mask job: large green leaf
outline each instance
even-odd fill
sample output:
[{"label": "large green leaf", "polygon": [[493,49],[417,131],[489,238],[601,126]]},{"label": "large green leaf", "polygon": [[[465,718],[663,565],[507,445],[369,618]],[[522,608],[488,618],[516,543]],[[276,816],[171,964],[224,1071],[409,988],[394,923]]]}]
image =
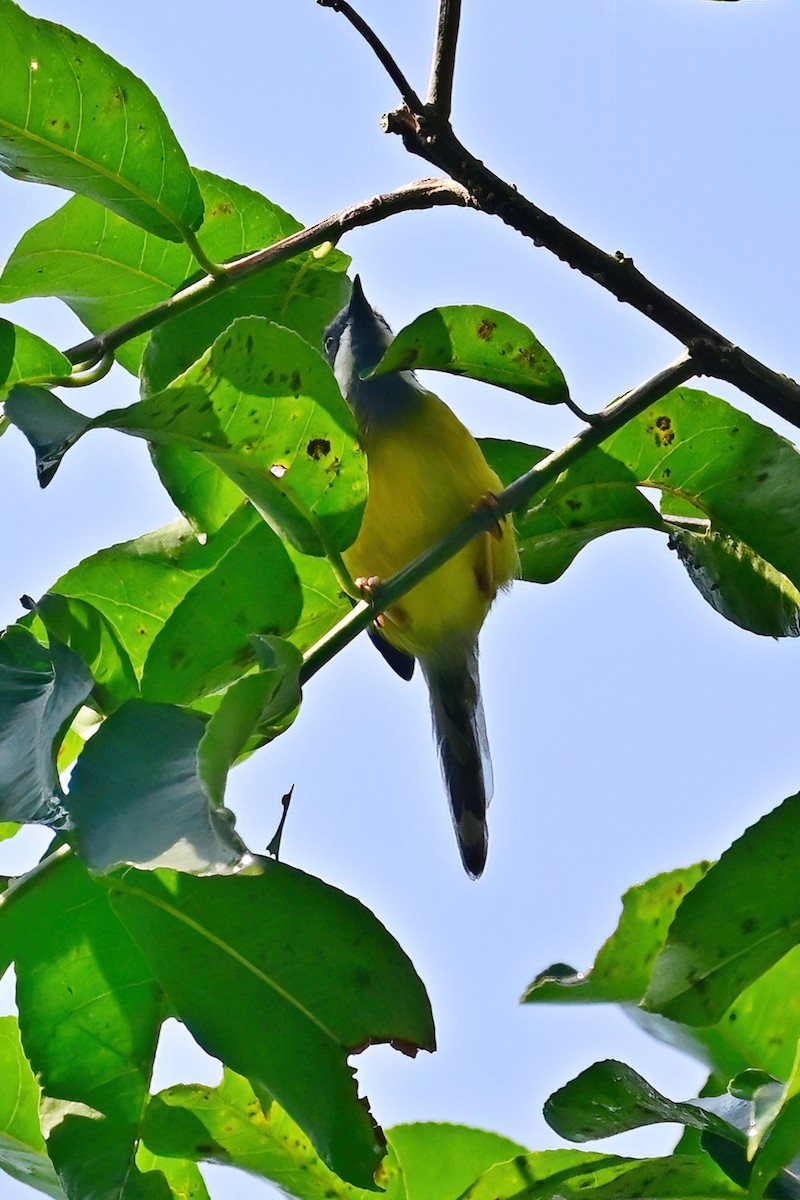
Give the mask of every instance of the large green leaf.
[{"label": "large green leaf", "polygon": [[12,1016],[0,1017],[0,1168],[12,1177],[57,1200],[63,1200],[64,1194],[47,1153],[39,1122],[40,1089],[21,1047],[17,1019]]},{"label": "large green leaf", "polygon": [[373,374],[379,376],[390,372],[417,369],[432,369],[465,376],[517,392],[541,403],[559,404],[570,397],[563,374],[549,353],[528,328],[507,314],[482,306],[462,305],[437,308],[421,315],[397,334]]},{"label": "large green leaf", "polygon": [[690,1025],[713,1025],[743,990],[800,942],[800,891],[797,884],[797,863],[800,858],[800,793],[788,799],[753,826],[727,850],[679,907],[665,946],[655,962],[644,1007]]},{"label": "large green leaf", "polygon": [[123,700],[138,695],[139,687],[130,657],[112,624],[93,604],[81,599],[49,593],[39,599],[36,605],[37,622],[33,622],[33,630],[38,633],[39,622],[49,635],[54,636],[72,649],[86,664],[94,679],[93,699],[108,712]]},{"label": "large green leaf", "polygon": [[[146,1146],[161,1153],[198,1161],[209,1161],[238,1168],[272,1181],[286,1193],[304,1200],[366,1200],[376,1194],[343,1182],[321,1161],[312,1144],[294,1121],[273,1101],[262,1106],[246,1079],[226,1069],[220,1086],[179,1085],[158,1093],[149,1103],[143,1135]],[[390,1148],[389,1153],[380,1165],[376,1178],[388,1200],[407,1200],[396,1160]]]},{"label": "large green leaf", "polygon": [[344,549],[356,537],[366,497],[365,459],[357,443],[354,419],[324,358],[296,333],[258,317],[238,318],[194,365],[165,390],[127,408],[108,411],[90,422],[46,392],[16,388],[6,404],[7,415],[25,432],[36,451],[40,478],[44,484],[53,476],[62,456],[88,429],[111,428],[202,454],[224,472],[279,531],[303,552],[321,555],[329,548]]},{"label": "large green leaf", "polygon": [[186,871],[222,873],[237,868],[246,849],[234,831],[230,813],[212,804],[199,772],[198,749],[206,728],[203,720],[177,707],[131,699],[114,712],[88,742],[74,769],[65,803],[81,858],[94,871],[102,872],[123,863],[148,868],[167,866]]},{"label": "large green leaf", "polygon": [[35,385],[59,377],[69,376],[72,368],[68,359],[55,348],[33,333],[4,319],[0,319],[0,402],[5,399],[12,387],[20,383]]},{"label": "large green leaf", "polygon": [[[0,300],[7,301],[42,295],[62,298],[95,335],[118,326],[165,301],[198,271],[189,249],[181,244],[167,244],[83,197],[74,197],[54,214],[27,230],[11,255],[0,278]],[[259,274],[256,282],[243,283],[247,300],[238,301],[238,286],[179,319],[157,334],[148,362],[147,378],[152,390],[158,390],[192,363],[236,316],[254,312],[297,330],[312,344],[320,344],[324,327],[344,300],[348,284],[343,274],[349,259],[335,251],[322,259],[306,253]],[[207,256],[220,262],[270,245],[301,228],[291,216],[259,194],[239,184],[202,171],[195,172],[205,203],[205,218],[197,236]],[[146,342],[145,334],[118,348],[114,356],[131,371],[137,374]]]},{"label": "large green leaf", "polygon": [[48,651],[27,630],[13,625],[0,636],[0,820],[15,822],[41,822],[57,826],[63,822],[62,794],[56,769],[56,756],[59,744],[74,714],[91,692],[92,680],[84,663],[70,650],[54,638]]},{"label": "large green leaf", "polygon": [[705,863],[663,874],[629,890],[623,898],[623,910],[618,927],[602,947],[591,970],[581,972],[560,963],[541,973],[524,994],[523,1003],[619,1003],[627,1014],[654,1036],[700,1059],[726,1080],[750,1066],[785,1077],[791,1069],[796,1041],[800,1036],[800,947],[794,949],[738,996],[716,1024],[702,1028],[683,1025],[638,1007],[648,988],[654,963],[664,944],[677,907],[710,867]]},{"label": "large green leaf", "polygon": [[[726,618],[754,632],[774,636],[796,636],[800,630],[800,543],[795,535],[800,519],[800,456],[794,445],[717,397],[683,387],[672,392],[583,457],[537,495],[531,509],[515,515],[523,578],[549,583],[560,576],[581,549],[598,536],[616,529],[642,527],[667,533],[691,579],[704,598]],[[487,458],[506,485],[532,467],[548,453],[540,448],[487,439],[481,443]],[[661,515],[640,491],[641,486],[662,491]]]},{"label": "large green leaf", "polygon": [[226,877],[199,878],[162,871],[151,874],[128,872],[113,887],[113,905],[168,993],[174,1010],[204,1049],[250,1080],[265,1107],[273,1097],[302,1126],[327,1164],[346,1181],[369,1189],[383,1146],[366,1107],[359,1101],[348,1056],[373,1042],[390,1042],[410,1053],[434,1046],[432,1020],[426,994],[408,958],[376,919],[358,902],[312,878],[278,863],[261,860],[253,872]]},{"label": "large green leaf", "polygon": [[641,1160],[571,1150],[552,1150],[522,1155],[490,1169],[462,1194],[461,1200],[574,1200],[584,1196],[599,1200],[703,1200],[726,1200],[744,1196],[744,1192],[722,1173],[708,1157],[681,1155]]},{"label": "large green leaf", "polygon": [[0,169],[17,178],[54,185],[88,196],[157,236],[174,241],[183,240],[202,223],[203,206],[199,190],[184,155],[157,100],[142,81],[86,39],[61,26],[29,16],[10,0],[0,0],[0,42],[4,48],[0,90]]},{"label": "large green leaf", "polygon": [[425,1200],[435,1196],[437,1200],[457,1200],[480,1175],[495,1164],[527,1153],[526,1148],[509,1139],[485,1130],[447,1123],[422,1122],[396,1126],[389,1133],[389,1140],[402,1174],[406,1200]]},{"label": "large green leaf", "polygon": [[0,899],[0,936],[15,958],[20,1029],[24,1050],[44,1093],[43,1121],[48,1151],[70,1200],[99,1200],[113,1195],[118,1200],[168,1200],[169,1192],[164,1181],[153,1175],[146,1185],[133,1166],[162,1010],[162,996],[148,967],[110,909],[106,890],[92,880],[76,858],[66,855],[38,869]]}]

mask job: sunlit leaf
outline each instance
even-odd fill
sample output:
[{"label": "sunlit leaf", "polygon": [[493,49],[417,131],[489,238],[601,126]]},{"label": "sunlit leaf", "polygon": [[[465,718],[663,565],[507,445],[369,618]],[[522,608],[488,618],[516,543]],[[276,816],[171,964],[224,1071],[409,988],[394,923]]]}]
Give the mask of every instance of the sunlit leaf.
[{"label": "sunlit leaf", "polygon": [[[231,876],[199,878],[167,872],[126,874],[113,888],[113,904],[168,993],[174,1010],[204,1049],[250,1080],[262,1105],[274,1098],[305,1130],[327,1165],[350,1183],[369,1188],[382,1154],[382,1142],[367,1110],[358,1099],[348,1056],[371,1042],[390,1041],[410,1053],[433,1046],[432,1020],[426,994],[408,958],[376,919],[358,902],[316,880],[279,863],[261,860],[258,871]],[[212,989],[197,983],[213,977]]]},{"label": "sunlit leaf", "polygon": [[454,1200],[468,1193],[469,1186],[490,1167],[527,1152],[525,1147],[507,1138],[485,1130],[447,1123],[421,1122],[396,1126],[387,1134],[401,1171],[406,1200],[426,1200],[434,1195],[438,1200]]},{"label": "sunlit leaf", "polygon": [[39,1107],[40,1089],[21,1047],[17,1019],[12,1016],[0,1017],[0,1168],[13,1178],[57,1200],[63,1200],[64,1195],[47,1153],[39,1122]]},{"label": "sunlit leaf", "polygon": [[541,403],[556,404],[564,402],[569,396],[564,376],[552,357],[528,328],[507,314],[483,306],[465,305],[437,308],[423,314],[398,333],[374,372],[377,377],[398,370],[432,369],[462,375],[520,393]]},{"label": "sunlit leaf", "polygon": [[717,1022],[728,1007],[744,989],[800,942],[800,917],[797,904],[797,864],[800,853],[800,795],[794,795],[754,825],[726,851],[680,906],[663,949],[655,963],[644,1007],[691,1025],[709,1025]]},{"label": "sunlit leaf", "polygon": [[62,187],[88,196],[161,238],[179,241],[201,224],[203,208],[199,190],[182,151],[157,100],[143,82],[85,38],[61,26],[29,16],[10,0],[0,0],[0,41],[4,47],[3,70],[0,79],[0,169],[17,178]]},{"label": "sunlit leaf", "polygon": [[20,383],[35,385],[40,382],[69,375],[72,369],[69,360],[55,348],[33,333],[4,319],[0,319],[0,401],[5,400],[11,388]]}]

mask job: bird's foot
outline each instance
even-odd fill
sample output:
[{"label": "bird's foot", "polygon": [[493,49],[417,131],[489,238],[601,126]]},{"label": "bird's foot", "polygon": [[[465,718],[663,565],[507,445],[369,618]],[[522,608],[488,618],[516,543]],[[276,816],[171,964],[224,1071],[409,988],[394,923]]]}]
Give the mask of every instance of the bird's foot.
[{"label": "bird's foot", "polygon": [[501,511],[497,498],[494,493],[488,492],[478,501],[475,507],[477,509],[485,508],[491,511],[496,517],[496,522],[488,531],[491,536],[497,540],[502,540],[504,533],[505,514]]}]

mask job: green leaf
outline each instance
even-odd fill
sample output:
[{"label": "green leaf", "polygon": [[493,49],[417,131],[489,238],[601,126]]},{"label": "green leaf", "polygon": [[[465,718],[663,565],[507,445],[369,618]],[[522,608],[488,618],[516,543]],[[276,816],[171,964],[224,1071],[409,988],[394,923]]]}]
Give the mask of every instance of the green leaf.
[{"label": "green leaf", "polygon": [[[287,1194],[309,1200],[364,1200],[376,1194],[345,1183],[326,1167],[303,1132],[274,1101],[262,1106],[246,1079],[226,1070],[220,1085],[215,1088],[198,1085],[179,1085],[158,1093],[149,1103],[143,1133],[146,1146],[165,1155],[179,1155],[185,1159],[213,1162],[238,1168],[272,1181]],[[406,1200],[397,1164],[391,1150],[378,1169],[375,1181],[386,1190],[387,1200]]]},{"label": "green leaf", "polygon": [[682,1155],[640,1160],[571,1150],[554,1150],[526,1154],[491,1168],[463,1194],[461,1200],[572,1200],[585,1195],[600,1200],[687,1200],[725,1200],[745,1195],[706,1157]]},{"label": "green leaf", "polygon": [[570,397],[563,374],[549,353],[527,327],[506,314],[483,306],[462,305],[437,308],[423,314],[399,332],[373,373],[377,376],[400,370],[431,369],[462,375],[508,389],[545,404],[560,404]]},{"label": "green leaf", "polygon": [[657,875],[645,883],[629,889],[622,897],[623,910],[617,929],[601,948],[591,971],[579,973],[561,963],[549,968],[533,981],[522,997],[522,1003],[594,1003],[598,1002],[637,1003],[647,989],[653,963],[666,942],[668,931],[676,911],[687,895],[709,869],[710,864],[702,863],[695,866]]},{"label": "green leaf", "polygon": [[709,604],[727,619],[743,628],[761,635],[775,637],[798,636],[800,632],[800,590],[785,576],[747,546],[727,535],[709,531],[700,535],[675,528],[670,538],[670,548],[675,550],[694,584]]},{"label": "green leaf", "polygon": [[[27,230],[12,253],[0,279],[0,302],[36,296],[57,296],[65,302],[95,335],[115,327],[166,301],[197,274],[197,265],[185,244],[168,244],[83,197],[74,197],[54,214]],[[306,253],[269,269],[245,285],[248,301],[237,301],[238,286],[223,293],[231,300],[212,299],[182,318],[173,318],[157,336],[148,359],[147,377],[149,390],[158,390],[197,359],[234,317],[253,311],[297,330],[312,344],[320,344],[324,327],[344,301],[348,285],[343,273],[349,260],[337,251],[322,259]],[[208,258],[221,262],[270,245],[301,228],[291,216],[259,194],[239,184],[199,170],[195,173],[205,204],[205,218],[197,236]],[[142,335],[116,349],[115,356],[130,372],[138,373],[148,335]],[[212,311],[218,313],[220,323],[206,336]],[[191,333],[195,321],[201,336],[195,341]]]},{"label": "green leaf", "polygon": [[607,1060],[594,1064],[549,1097],[544,1106],[544,1118],[555,1132],[571,1141],[580,1142],[608,1136],[657,1123],[676,1123],[704,1131],[710,1131],[744,1144],[746,1138],[715,1113],[690,1102],[679,1103],[669,1100],[654,1089],[636,1072],[625,1064],[614,1060]]},{"label": "green leaf", "polygon": [[41,382],[48,382],[54,377],[70,376],[72,366],[68,359],[55,348],[33,333],[4,319],[0,319],[0,401],[5,400],[13,386],[22,383],[34,385]]},{"label": "green leaf", "polygon": [[25,1053],[44,1093],[42,1120],[49,1153],[69,1200],[99,1200],[112,1195],[122,1200],[170,1200],[166,1184],[153,1176],[145,1188],[133,1164],[162,1011],[162,996],[143,959],[110,910],[107,891],[89,876],[76,858],[61,851],[61,856],[42,865],[0,899],[0,930],[15,959],[20,1030]]},{"label": "green leaf", "polygon": [[170,242],[184,240],[201,224],[203,211],[201,196],[184,155],[157,100],[142,81],[86,39],[61,26],[31,17],[9,0],[0,0],[0,40],[5,49],[0,89],[0,169],[17,178],[66,188],[98,201],[127,220]]},{"label": "green leaf", "polygon": [[256,736],[258,745],[262,745],[284,731],[293,720],[301,699],[299,676],[303,660],[300,651],[290,643],[274,638],[257,639],[261,669],[257,674],[245,676],[228,689],[208,724],[198,749],[198,766],[205,788],[214,803],[222,803],[226,776],[229,768]]},{"label": "green leaf", "polygon": [[[590,468],[585,468],[582,461],[569,468],[541,493],[533,507],[514,516],[518,543],[522,578],[532,582],[549,583],[560,577],[581,550],[596,538],[617,530],[635,528],[665,529],[664,521],[654,507],[639,490],[637,478],[627,467],[597,448],[589,454]],[[550,453],[540,448],[485,438],[481,443],[488,460],[506,486]]]},{"label": "green leaf", "polygon": [[800,940],[800,915],[797,904],[797,862],[800,855],[800,794],[791,797],[749,829],[721,857],[678,910],[665,946],[655,963],[644,1007],[690,1025],[709,1025],[716,1022],[744,988],[790,951]]},{"label": "green leaf", "polygon": [[435,1196],[437,1200],[456,1200],[487,1169],[514,1156],[527,1154],[525,1148],[509,1139],[485,1130],[447,1123],[421,1122],[396,1126],[388,1134],[390,1145],[396,1156],[402,1175],[407,1200],[426,1200]]},{"label": "green leaf", "polygon": [[783,1077],[790,1071],[800,1030],[800,947],[796,948],[742,992],[715,1025],[702,1028],[685,1026],[638,1007],[649,986],[653,965],[664,944],[677,907],[708,869],[709,864],[704,864],[663,874],[629,890],[623,898],[623,910],[617,930],[603,945],[591,970],[580,973],[560,963],[539,974],[522,997],[525,1003],[619,1003],[631,1018],[653,1036],[694,1056],[727,1079],[748,1067],[756,1067]]},{"label": "green leaf", "polygon": [[62,794],[56,769],[56,755],[60,741],[74,714],[91,692],[92,680],[84,664],[72,651],[54,638],[48,651],[24,628],[13,626],[0,635],[0,817],[3,821],[44,823],[58,825],[63,821]]},{"label": "green leaf", "polygon": [[153,874],[126,873],[113,888],[113,905],[169,994],[173,1009],[203,1048],[249,1079],[265,1107],[273,1097],[306,1132],[328,1166],[348,1182],[369,1189],[382,1154],[382,1143],[365,1106],[358,1099],[348,1055],[374,1042],[391,1042],[411,1053],[434,1045],[431,1013],[425,992],[408,958],[377,920],[355,900],[283,864],[261,860],[252,872],[226,877],[198,878],[161,871]]},{"label": "green leaf", "polygon": [[[36,603],[36,617],[48,634],[54,636],[72,649],[87,665],[95,681],[93,696],[107,712],[123,700],[138,695],[139,687],[130,657],[113,626],[96,607],[84,600],[48,593]],[[33,622],[34,631],[38,631],[37,623]]]},{"label": "green leaf", "polygon": [[0,1168],[13,1178],[57,1200],[63,1200],[64,1195],[46,1150],[39,1123],[39,1105],[40,1089],[22,1050],[17,1021],[13,1016],[0,1017]]},{"label": "green leaf", "polygon": [[115,711],[88,742],[74,768],[66,804],[81,857],[93,871],[104,872],[117,865],[130,864],[150,869],[163,865],[190,872],[229,871],[239,866],[245,847],[234,831],[230,815],[211,804],[199,773],[198,749],[206,728],[202,720],[174,706],[131,700]]},{"label": "green leaf", "polygon": [[153,1154],[140,1142],[136,1155],[136,1164],[139,1171],[144,1175],[157,1171],[163,1175],[171,1191],[172,1200],[211,1200],[204,1180],[195,1163],[172,1157],[164,1157]]},{"label": "green leaf", "polygon": [[767,1083],[757,1088],[754,1095],[755,1118],[750,1134],[748,1150],[754,1155],[750,1194],[755,1200],[760,1200],[777,1174],[800,1156],[800,1047],[798,1047],[791,1073],[785,1085],[777,1084],[777,1096],[774,1085]]},{"label": "green leaf", "polygon": [[[341,395],[331,369],[319,353],[295,333],[257,317],[237,319],[202,358],[166,390],[125,409],[112,410],[90,421],[45,393],[15,389],[6,406],[7,416],[21,427],[36,449],[40,479],[49,482],[66,450],[88,429],[110,428],[203,454],[239,487],[272,526],[304,553],[323,555],[328,547],[342,549],[351,543],[358,531],[366,495],[365,461],[358,445],[353,415]],[[67,431],[60,446],[50,428]]]}]

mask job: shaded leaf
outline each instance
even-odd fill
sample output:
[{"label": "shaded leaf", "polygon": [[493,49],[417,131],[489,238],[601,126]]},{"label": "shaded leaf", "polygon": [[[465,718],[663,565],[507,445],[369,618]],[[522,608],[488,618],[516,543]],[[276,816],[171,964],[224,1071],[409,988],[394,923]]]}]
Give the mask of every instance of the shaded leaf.
[{"label": "shaded leaf", "polygon": [[106,711],[113,709],[121,700],[135,696],[140,692],[131,660],[114,627],[100,611],[88,602],[77,598],[48,593],[36,603],[36,616],[49,635],[53,635],[74,651],[87,665],[93,676],[95,683],[93,694]]},{"label": "shaded leaf", "polygon": [[543,1200],[589,1196],[601,1200],[668,1200],[714,1200],[745,1195],[708,1158],[676,1154],[669,1157],[639,1160],[572,1150],[551,1150],[522,1155],[492,1168],[463,1193],[462,1200]]},{"label": "shaded leaf", "polygon": [[47,1153],[39,1122],[39,1105],[40,1089],[22,1050],[16,1017],[11,1016],[0,1017],[0,1168],[13,1178],[57,1200],[63,1200],[64,1195]]},{"label": "shaded leaf", "polygon": [[206,728],[202,720],[174,706],[131,700],[115,711],[89,741],[74,768],[66,803],[81,857],[93,871],[103,872],[123,863],[148,868],[167,866],[189,872],[229,871],[238,866],[246,849],[234,831],[231,815],[212,804],[200,776],[198,749]]},{"label": "shaded leaf", "polygon": [[710,532],[699,534],[675,528],[670,537],[670,548],[675,550],[695,586],[711,606],[727,619],[743,628],[762,635],[775,637],[798,636],[800,632],[800,592],[794,583],[746,545],[727,535]]},{"label": "shaded leaf", "polygon": [[143,82],[85,38],[51,22],[30,17],[10,0],[0,0],[0,40],[5,48],[0,88],[0,168],[12,177],[62,187],[86,195],[161,238],[180,241],[201,224],[203,210],[201,196],[184,155],[157,100]]},{"label": "shaded leaf", "polygon": [[644,1005],[648,1009],[693,1026],[714,1024],[738,995],[800,941],[800,912],[798,908],[797,863],[800,852],[800,795],[794,795],[754,825],[727,850],[679,908],[664,947],[656,961]]},{"label": "shaded leaf", "polygon": [[755,1113],[749,1148],[755,1151],[750,1189],[750,1195],[758,1200],[765,1194],[769,1185],[782,1169],[793,1163],[796,1172],[800,1166],[800,1049],[796,1055],[792,1070],[784,1086],[778,1084],[776,1096],[774,1084],[762,1083],[753,1096]]},{"label": "shaded leaf", "polygon": [[[382,1141],[365,1106],[358,1099],[347,1056],[373,1042],[390,1041],[409,1052],[433,1046],[432,1020],[426,994],[408,958],[376,919],[355,900],[283,864],[259,860],[258,868],[235,876],[198,878],[161,871],[156,874],[126,873],[113,888],[113,905],[169,993],[173,1009],[203,1048],[252,1081],[258,1099],[266,1106],[273,1097],[307,1132],[326,1164],[348,1182],[369,1188],[382,1154]],[[214,988],[197,985],[211,976]]]},{"label": "shaded leaf", "polygon": [[608,1136],[657,1123],[676,1123],[705,1131],[710,1131],[744,1144],[745,1137],[715,1113],[689,1102],[680,1103],[669,1100],[654,1089],[636,1072],[625,1064],[612,1059],[594,1064],[549,1097],[544,1106],[544,1116],[551,1128],[569,1140],[579,1142]]},{"label": "shaded leaf", "polygon": [[85,665],[72,651],[54,638],[48,651],[26,629],[13,625],[0,636],[0,815],[3,821],[44,823],[56,826],[63,822],[62,795],[56,768],[56,755],[60,741],[75,712],[88,696],[92,687],[92,680]]},{"label": "shaded leaf", "polygon": [[507,314],[483,306],[464,305],[437,308],[423,314],[398,333],[373,373],[377,376],[400,370],[431,369],[462,375],[511,390],[541,403],[556,404],[564,402],[569,396],[564,376],[552,357],[528,328]]}]

